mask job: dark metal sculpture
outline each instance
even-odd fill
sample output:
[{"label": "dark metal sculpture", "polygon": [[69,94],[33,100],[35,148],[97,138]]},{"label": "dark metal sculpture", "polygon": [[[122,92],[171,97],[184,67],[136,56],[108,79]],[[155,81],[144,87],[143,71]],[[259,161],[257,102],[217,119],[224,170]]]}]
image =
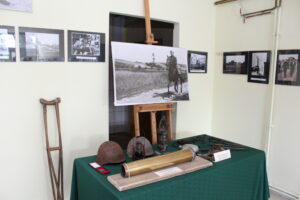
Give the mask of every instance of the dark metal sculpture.
[{"label": "dark metal sculpture", "polygon": [[163,115],[159,123],[158,134],[158,149],[163,152],[167,150],[167,140],[168,135],[167,124],[166,117],[167,116]]}]

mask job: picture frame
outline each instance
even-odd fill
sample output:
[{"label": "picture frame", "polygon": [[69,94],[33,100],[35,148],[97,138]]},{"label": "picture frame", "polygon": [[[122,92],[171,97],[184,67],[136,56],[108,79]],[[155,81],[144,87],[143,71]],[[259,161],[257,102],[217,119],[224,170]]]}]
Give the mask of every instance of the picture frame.
[{"label": "picture frame", "polygon": [[73,62],[105,62],[105,34],[103,33],[90,32],[80,31],[68,30],[68,61]]},{"label": "picture frame", "polygon": [[223,73],[226,74],[245,74],[246,76],[248,69],[248,52],[224,52],[223,55]]},{"label": "picture frame", "polygon": [[300,50],[278,50],[277,58],[276,73],[275,84],[286,85],[296,86],[300,86]]},{"label": "picture frame", "polygon": [[0,26],[0,62],[15,62],[16,60],[16,49],[15,32],[15,27],[11,26]]},{"label": "picture frame", "polygon": [[20,54],[20,61],[43,62],[64,62],[64,30],[53,29],[35,28],[23,27],[19,27],[19,32]]},{"label": "picture frame", "polygon": [[1,0],[0,3],[0,9],[13,10],[15,11],[30,12],[31,14],[32,10],[32,0]]},{"label": "picture frame", "polygon": [[183,48],[179,48],[163,46],[142,44],[119,42],[112,41],[111,44],[113,70],[114,84],[114,106],[136,105],[143,104],[164,103],[182,101],[189,101],[189,96],[188,77],[187,50]]},{"label": "picture frame", "polygon": [[207,73],[207,59],[208,54],[207,52],[195,51],[188,51],[188,67],[189,73]]},{"label": "picture frame", "polygon": [[250,51],[249,53],[249,57],[248,76],[248,82],[251,82],[268,84],[269,80],[270,63],[271,55],[271,51]]}]

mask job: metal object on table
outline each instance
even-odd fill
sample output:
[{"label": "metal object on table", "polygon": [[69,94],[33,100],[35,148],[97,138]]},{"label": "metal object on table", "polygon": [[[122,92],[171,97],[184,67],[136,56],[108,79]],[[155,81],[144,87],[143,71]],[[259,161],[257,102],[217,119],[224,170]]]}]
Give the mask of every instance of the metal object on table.
[{"label": "metal object on table", "polygon": [[[62,143],[61,132],[60,121],[59,108],[59,104],[62,100],[59,98],[54,99],[56,100],[48,101],[44,99],[40,99],[40,102],[43,106],[43,115],[45,131],[46,141],[46,145],[48,161],[50,175],[52,188],[53,196],[54,200],[63,200],[64,198],[63,175],[63,152]],[[47,106],[55,106],[56,119],[57,123],[59,144],[55,147],[50,147],[49,140],[48,129],[47,110]],[[55,151],[59,151],[58,157],[59,155],[58,162],[58,171],[56,175],[56,173],[51,153],[51,152]]]},{"label": "metal object on table", "polygon": [[150,156],[154,154],[151,143],[150,144],[149,140],[144,137],[140,136],[135,136],[137,137],[133,137],[129,142],[127,148],[127,155],[134,160],[137,160],[145,158],[145,157]]},{"label": "metal object on table", "polygon": [[108,164],[115,164],[120,163],[125,161],[125,157],[123,153],[123,151],[120,145],[117,143],[113,141],[107,141],[103,143],[99,147],[97,155],[96,162],[101,165]]},{"label": "metal object on table", "polygon": [[167,124],[166,116],[164,115],[163,115],[159,123],[158,134],[158,149],[163,152],[167,150],[167,139],[168,135]]},{"label": "metal object on table", "polygon": [[199,151],[199,147],[197,145],[191,144],[185,144],[181,146],[179,146],[179,148],[184,149],[190,149],[195,153],[197,153]]},{"label": "metal object on table", "polygon": [[128,177],[159,169],[175,165],[181,163],[191,161],[194,159],[195,155],[193,151],[189,149],[183,149],[185,150],[181,150],[174,152],[145,159],[122,164],[121,169],[121,175],[124,177]]}]

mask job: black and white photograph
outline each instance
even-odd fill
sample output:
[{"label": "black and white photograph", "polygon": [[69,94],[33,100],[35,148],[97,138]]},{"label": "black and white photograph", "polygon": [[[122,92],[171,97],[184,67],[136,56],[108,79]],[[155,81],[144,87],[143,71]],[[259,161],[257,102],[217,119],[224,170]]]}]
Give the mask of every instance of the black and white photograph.
[{"label": "black and white photograph", "polygon": [[248,52],[224,52],[223,57],[223,73],[230,74],[247,74],[248,62]]},{"label": "black and white photograph", "polygon": [[19,11],[28,12],[32,12],[32,0],[0,0],[0,9],[14,10]]},{"label": "black and white photograph", "polygon": [[188,51],[188,68],[190,73],[207,73],[207,52],[192,51]]},{"label": "black and white photograph", "polygon": [[105,60],[105,34],[103,33],[86,32],[80,31],[75,31],[69,30],[68,33],[68,59],[69,61],[86,62],[104,62]]},{"label": "black and white photograph", "polygon": [[299,86],[300,84],[300,61],[299,63],[300,55],[300,50],[279,50],[278,53],[277,57],[276,76],[276,84],[287,85],[295,85]]},{"label": "black and white photograph", "polygon": [[118,42],[111,42],[112,51],[112,55],[114,78],[114,104],[117,106],[142,104],[159,103],[178,101],[185,101],[189,100],[188,79],[187,54],[187,50],[182,48],[167,47],[163,46],[138,44]]},{"label": "black and white photograph", "polygon": [[15,48],[16,44],[15,39],[15,28],[11,26],[0,26],[0,62],[15,62],[16,60],[16,52]]},{"label": "black and white photograph", "polygon": [[20,61],[30,61],[51,62],[55,62],[64,61],[64,30],[48,29],[35,28],[19,27],[20,53]]},{"label": "black and white photograph", "polygon": [[271,52],[269,51],[253,51],[249,52],[249,63],[248,78],[248,82],[250,82],[263,83],[268,84],[269,80],[269,74],[270,62],[270,58]]}]

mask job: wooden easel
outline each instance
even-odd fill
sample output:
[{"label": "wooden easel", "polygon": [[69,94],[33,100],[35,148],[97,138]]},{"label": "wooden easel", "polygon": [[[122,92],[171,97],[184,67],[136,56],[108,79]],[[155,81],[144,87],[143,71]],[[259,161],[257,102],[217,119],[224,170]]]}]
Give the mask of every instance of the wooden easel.
[{"label": "wooden easel", "polygon": [[[54,200],[63,200],[64,198],[63,175],[63,154],[62,143],[61,132],[60,121],[59,108],[59,104],[62,100],[59,98],[54,99],[56,100],[48,101],[44,99],[40,99],[40,102],[43,106],[43,114],[45,131],[46,141],[46,146],[48,161],[49,166],[49,170],[51,181],[53,196]],[[50,147],[49,140],[48,128],[47,113],[47,106],[55,106],[55,110],[57,123],[58,133],[59,145],[55,147]],[[56,173],[51,153],[54,151],[59,151],[58,170],[57,175]]]},{"label": "wooden easel", "polygon": [[[157,144],[157,130],[156,113],[159,111],[167,111],[168,133],[168,140],[172,140],[172,109],[173,111],[172,103],[163,103],[161,104],[156,104],[134,105],[133,107],[134,129],[135,136],[140,136],[139,115],[139,113],[144,112],[150,112],[151,118],[151,134],[152,144]],[[151,31],[150,11],[149,6],[149,0],[144,0],[145,16],[146,36],[146,40],[145,42],[150,45],[152,44],[156,44],[159,42],[154,40],[154,35]]]}]

